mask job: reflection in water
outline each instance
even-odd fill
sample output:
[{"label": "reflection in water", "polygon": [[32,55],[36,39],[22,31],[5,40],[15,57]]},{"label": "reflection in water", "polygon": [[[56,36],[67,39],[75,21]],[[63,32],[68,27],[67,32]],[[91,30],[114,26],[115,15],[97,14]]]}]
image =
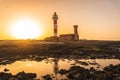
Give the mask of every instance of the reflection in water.
[{"label": "reflection in water", "polygon": [[[0,65],[0,72],[1,72],[6,68],[10,70],[9,72],[13,74],[17,74],[19,72],[23,71],[29,73],[35,73],[37,74],[37,78],[41,78],[40,77],[45,75],[48,74],[55,74],[55,80],[58,80],[59,76],[58,72],[60,69],[64,69],[68,70],[72,65],[70,64],[75,64],[75,65],[83,67],[87,69],[91,68],[89,67],[94,67],[96,69],[97,67],[100,71],[100,69],[105,68],[103,67],[110,65],[110,64],[117,65],[115,64],[120,64],[120,60],[116,59],[102,59],[90,60],[92,59],[85,60],[81,59],[83,60],[79,59],[77,62],[81,61],[80,62],[81,63],[77,63],[76,64],[76,60],[72,59],[74,60],[63,59],[65,60],[57,58],[56,58],[49,58],[44,60],[37,62],[39,61],[28,61],[30,60],[22,61],[17,61],[11,64],[4,65]],[[89,65],[86,66],[81,64],[82,63],[81,62],[85,62],[89,64]],[[100,65],[102,65],[98,68],[98,64]]]},{"label": "reflection in water", "polygon": [[57,80],[57,75],[59,70],[59,66],[58,65],[59,60],[60,59],[56,58],[52,61],[54,61],[54,67],[53,71],[54,69],[55,79]]}]

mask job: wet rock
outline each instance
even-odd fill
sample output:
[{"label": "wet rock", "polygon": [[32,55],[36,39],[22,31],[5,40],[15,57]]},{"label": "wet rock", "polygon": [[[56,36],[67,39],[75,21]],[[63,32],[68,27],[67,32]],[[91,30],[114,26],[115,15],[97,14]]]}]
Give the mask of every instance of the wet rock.
[{"label": "wet rock", "polygon": [[26,73],[23,71],[24,72],[20,72],[14,77],[21,79],[25,79],[26,80],[36,78],[36,74],[34,73]]},{"label": "wet rock", "polygon": [[82,61],[76,61],[76,63],[78,63],[82,65],[86,66],[90,65],[86,62]]},{"label": "wet rock", "polygon": [[45,75],[44,77],[43,75],[43,80],[52,80],[51,76],[49,75]]},{"label": "wet rock", "polygon": [[34,73],[26,73],[26,76],[30,78],[36,78],[38,76]]},{"label": "wet rock", "polygon": [[113,66],[115,65],[110,65],[106,67],[101,71],[97,70],[92,67],[89,69],[89,70],[79,66],[73,66],[69,68],[69,70],[59,70],[62,72],[63,71],[63,76],[65,74],[66,75],[68,79],[73,80],[119,80],[120,78],[120,64],[117,65]]},{"label": "wet rock", "polygon": [[65,74],[68,73],[68,71],[64,69],[62,69],[57,73],[61,73],[59,74],[63,75]]},{"label": "wet rock", "polygon": [[35,57],[34,60],[39,61],[43,60],[43,58],[39,57]]},{"label": "wet rock", "polygon": [[13,77],[11,73],[7,73],[1,72],[0,75],[0,80],[8,80]]},{"label": "wet rock", "polygon": [[8,72],[10,70],[6,68],[5,67],[4,72]]},{"label": "wet rock", "polygon": [[89,62],[90,65],[100,65],[98,63],[94,62]]}]

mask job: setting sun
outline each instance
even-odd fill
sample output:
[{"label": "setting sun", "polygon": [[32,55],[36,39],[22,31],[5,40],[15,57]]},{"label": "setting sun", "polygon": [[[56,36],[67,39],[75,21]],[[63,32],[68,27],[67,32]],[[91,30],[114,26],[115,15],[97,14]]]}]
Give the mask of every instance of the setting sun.
[{"label": "setting sun", "polygon": [[21,20],[17,20],[17,21],[13,23],[12,28],[11,32],[12,30],[12,34],[15,38],[22,39],[33,39],[38,38],[38,35],[39,37],[42,33],[42,28],[41,30],[38,24],[36,24],[38,23],[33,20],[29,19],[19,19]]}]

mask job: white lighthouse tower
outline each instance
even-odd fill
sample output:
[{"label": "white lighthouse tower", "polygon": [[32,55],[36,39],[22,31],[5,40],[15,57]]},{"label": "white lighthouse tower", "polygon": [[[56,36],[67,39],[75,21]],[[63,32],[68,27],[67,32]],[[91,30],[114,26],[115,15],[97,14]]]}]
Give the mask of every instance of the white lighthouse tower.
[{"label": "white lighthouse tower", "polygon": [[57,37],[57,26],[58,28],[57,23],[58,17],[56,13],[55,11],[52,19],[53,19],[54,31],[53,29],[54,33],[54,37]]}]

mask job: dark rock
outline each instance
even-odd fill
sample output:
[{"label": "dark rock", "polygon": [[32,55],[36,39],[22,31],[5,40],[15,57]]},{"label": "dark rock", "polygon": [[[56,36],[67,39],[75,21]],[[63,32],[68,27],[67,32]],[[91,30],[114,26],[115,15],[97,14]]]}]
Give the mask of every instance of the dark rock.
[{"label": "dark rock", "polygon": [[11,73],[7,73],[1,72],[0,75],[0,79],[3,80],[8,80],[13,77]]},{"label": "dark rock", "polygon": [[52,79],[50,75],[46,75],[42,77],[44,78],[42,79],[47,80],[52,80]]},{"label": "dark rock", "polygon": [[64,69],[62,69],[57,73],[61,73],[59,74],[63,75],[65,74],[68,73],[68,71]]},{"label": "dark rock", "polygon": [[9,71],[9,69],[5,68],[4,71],[5,72]]}]

